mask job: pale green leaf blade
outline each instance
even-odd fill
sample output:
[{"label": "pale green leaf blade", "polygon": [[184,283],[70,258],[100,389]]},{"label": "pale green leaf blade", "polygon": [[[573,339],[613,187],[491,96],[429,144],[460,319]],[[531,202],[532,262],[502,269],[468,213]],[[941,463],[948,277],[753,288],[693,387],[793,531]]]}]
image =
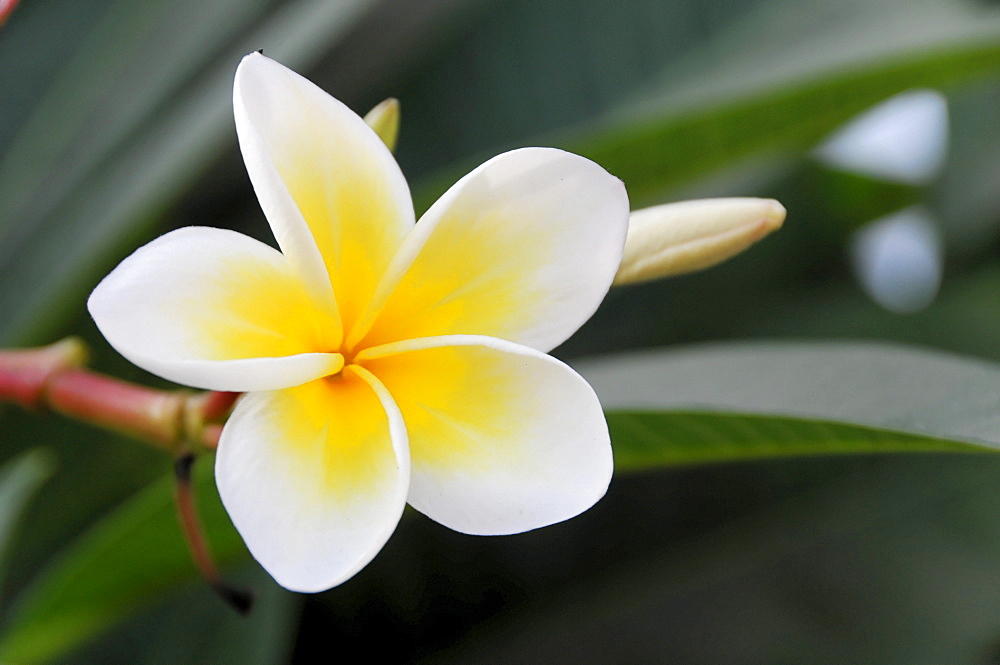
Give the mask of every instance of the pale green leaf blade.
[{"label": "pale green leaf blade", "polygon": [[575,363],[576,367],[593,386],[607,409],[669,409],[731,411],[828,420],[1000,447],[1000,365],[993,362],[917,348],[875,343],[810,343],[776,342],[715,344],[677,350],[646,351]]}]

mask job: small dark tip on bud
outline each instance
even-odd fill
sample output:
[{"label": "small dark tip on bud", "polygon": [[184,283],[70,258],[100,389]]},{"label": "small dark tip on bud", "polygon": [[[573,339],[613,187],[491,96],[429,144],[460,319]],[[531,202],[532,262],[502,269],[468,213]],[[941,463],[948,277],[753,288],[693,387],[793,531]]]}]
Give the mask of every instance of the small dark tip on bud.
[{"label": "small dark tip on bud", "polygon": [[186,484],[190,482],[191,476],[191,472],[195,459],[195,455],[191,453],[187,453],[177,458],[174,464],[174,470],[175,476],[178,482]]},{"label": "small dark tip on bud", "polygon": [[211,585],[216,592],[230,607],[243,616],[248,616],[253,607],[255,598],[253,592],[249,590],[232,587],[223,582],[218,582]]},{"label": "small dark tip on bud", "polygon": [[256,54],[257,53],[261,55],[264,55],[264,49],[262,48],[256,50]]}]

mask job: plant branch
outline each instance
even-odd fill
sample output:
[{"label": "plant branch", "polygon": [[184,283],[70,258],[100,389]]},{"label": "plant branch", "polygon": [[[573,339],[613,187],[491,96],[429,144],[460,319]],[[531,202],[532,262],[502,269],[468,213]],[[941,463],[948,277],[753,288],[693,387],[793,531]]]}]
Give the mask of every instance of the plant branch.
[{"label": "plant branch", "polygon": [[176,459],[174,467],[175,485],[174,497],[180,525],[195,564],[206,581],[226,603],[242,615],[248,614],[252,608],[254,595],[251,591],[235,587],[224,581],[219,573],[209,550],[198,519],[191,479],[192,466],[195,462],[195,455],[188,453]]},{"label": "plant branch", "polygon": [[47,409],[90,424],[129,435],[162,448],[176,455],[193,448],[215,449],[223,422],[240,394],[223,392],[195,392],[183,390],[159,390],[124,381],[86,369],[87,349],[79,339],[69,338],[49,346],[33,349],[0,351],[0,402],[11,402],[31,410]]},{"label": "plant branch", "polygon": [[242,614],[249,613],[253,600],[253,593],[229,585],[221,577],[210,553],[198,519],[191,479],[191,467],[199,450],[216,448],[224,422],[240,394],[227,392],[195,392],[183,390],[164,391],[124,381],[86,369],[87,350],[83,342],[76,338],[69,338],[46,347],[32,349],[0,351],[0,402],[14,403],[30,410],[50,410],[71,418],[107,429],[127,434],[165,450],[174,456],[175,500],[179,522],[195,564],[207,582],[229,605]]}]

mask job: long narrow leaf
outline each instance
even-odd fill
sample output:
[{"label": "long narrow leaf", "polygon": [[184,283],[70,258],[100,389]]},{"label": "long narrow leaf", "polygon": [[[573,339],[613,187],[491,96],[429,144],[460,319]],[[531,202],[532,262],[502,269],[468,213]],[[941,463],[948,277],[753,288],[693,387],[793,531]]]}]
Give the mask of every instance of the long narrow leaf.
[{"label": "long narrow leaf", "polygon": [[1000,447],[1000,367],[996,363],[916,348],[873,343],[803,343],[775,342],[719,344],[669,351],[648,351],[577,363],[577,368],[591,382],[607,409],[697,409],[753,413],[822,419]]},{"label": "long narrow leaf", "polygon": [[[738,168],[743,162],[785,156],[797,157],[858,112],[894,94],[915,87],[947,88],[1000,72],[1000,13],[993,8],[939,0],[847,0],[835,3],[807,0],[777,0],[751,4],[735,15],[712,40],[693,45],[683,57],[665,62],[655,57],[646,66],[662,70],[641,96],[625,99],[598,116],[573,127],[534,137],[532,143],[560,146],[593,159],[625,181],[634,204],[643,205],[707,175]],[[431,176],[416,190],[418,202],[425,207],[465,170],[464,166]],[[591,40],[596,51],[605,40],[602,28],[584,23],[592,31],[580,37]],[[578,90],[572,100],[580,108],[587,107],[587,96]],[[481,103],[486,114],[496,102],[492,95]],[[535,44],[534,58],[544,58],[543,46]],[[553,88],[555,83],[538,80],[533,85]],[[605,89],[598,80],[583,89]],[[563,99],[545,101],[564,105]],[[564,96],[574,92],[557,88]]]},{"label": "long narrow leaf", "polygon": [[614,450],[616,472],[711,463],[755,461],[772,459],[828,455],[951,452],[984,453],[997,451],[983,445],[821,420],[714,412],[682,411],[620,411],[607,414]]},{"label": "long narrow leaf", "polygon": [[[49,452],[37,448],[26,451],[8,462],[0,469],[0,577],[3,573],[5,557],[12,544],[11,539],[29,501],[54,471],[54,460]],[[2,596],[0,596],[0,605],[2,605]]]}]

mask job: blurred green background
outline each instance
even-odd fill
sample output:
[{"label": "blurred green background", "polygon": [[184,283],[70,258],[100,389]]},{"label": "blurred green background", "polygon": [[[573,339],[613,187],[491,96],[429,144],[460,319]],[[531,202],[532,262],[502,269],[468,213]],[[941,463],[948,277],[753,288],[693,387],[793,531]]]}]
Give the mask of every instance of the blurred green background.
[{"label": "blurred green background", "polygon": [[[362,113],[389,95],[403,103],[398,158],[421,210],[467,170],[505,148],[552,144],[590,157],[624,180],[635,207],[684,198],[751,195],[779,198],[790,211],[785,228],[751,251],[711,271],[613,291],[592,321],[555,353],[591,377],[608,408],[633,409],[610,416],[619,469],[608,496],[587,514],[560,525],[506,539],[465,537],[409,512],[377,560],[345,585],[312,597],[284,592],[249,559],[214,495],[210,459],[200,462],[200,502],[213,547],[230,576],[258,590],[258,607],[248,619],[234,615],[196,576],[171,510],[168,459],[135,443],[60,418],[5,408],[0,415],[0,661],[16,664],[291,663],[367,660],[431,663],[1000,663],[1000,460],[967,444],[1000,445],[1000,5],[984,0],[507,0],[23,0],[0,30],[0,345],[30,347],[78,333],[93,346],[93,367],[133,381],[166,385],[126,363],[103,342],[84,310],[85,297],[101,277],[137,246],[170,229],[193,224],[230,227],[272,243],[237,150],[231,108],[232,77],[241,56],[259,47]],[[921,176],[879,173],[840,161],[818,147],[860,113],[901,92],[928,90],[922,119],[891,142],[916,150],[939,132],[945,155]],[[900,211],[912,212],[888,237],[871,222]],[[614,354],[643,349],[640,362]]]}]

